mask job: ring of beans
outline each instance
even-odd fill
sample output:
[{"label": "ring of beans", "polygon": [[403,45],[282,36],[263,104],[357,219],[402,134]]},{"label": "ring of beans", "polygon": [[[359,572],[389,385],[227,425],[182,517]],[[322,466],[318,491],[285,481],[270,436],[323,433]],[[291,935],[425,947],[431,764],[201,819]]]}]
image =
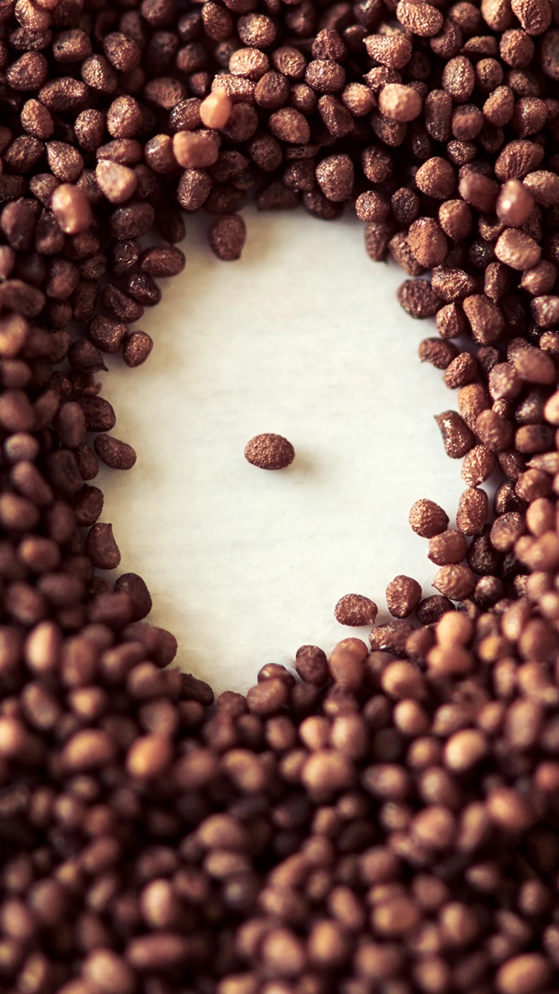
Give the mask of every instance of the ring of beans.
[{"label": "ring of beans", "polygon": [[[551,994],[559,987],[559,389],[559,3],[555,0],[115,0],[0,0],[0,993],[13,994]],[[216,700],[209,685],[170,666],[178,649],[173,635],[147,622],[152,600],[144,581],[132,572],[108,579],[121,557],[96,484],[99,461],[118,471],[134,467],[135,449],[112,433],[117,419],[96,381],[108,355],[120,353],[131,370],[148,359],[154,341],[136,325],[162,295],[158,281],[183,271],[184,212],[206,212],[210,247],[225,262],[240,258],[247,231],[240,210],[250,198],[261,211],[302,207],[327,221],[354,209],[372,261],[393,257],[407,275],[397,299],[412,318],[435,318],[436,334],[421,343],[420,358],[440,370],[457,403],[437,417],[446,454],[461,461],[464,486],[453,529],[446,511],[425,497],[413,504],[409,525],[427,540],[437,594],[426,597],[413,577],[397,576],[385,591],[391,621],[375,625],[378,607],[367,597],[349,593],[334,609],[341,624],[371,625],[370,642],[344,637],[328,656],[317,646],[301,646],[291,668],[267,663],[246,695],[225,691]],[[271,469],[293,457],[284,438]]]}]

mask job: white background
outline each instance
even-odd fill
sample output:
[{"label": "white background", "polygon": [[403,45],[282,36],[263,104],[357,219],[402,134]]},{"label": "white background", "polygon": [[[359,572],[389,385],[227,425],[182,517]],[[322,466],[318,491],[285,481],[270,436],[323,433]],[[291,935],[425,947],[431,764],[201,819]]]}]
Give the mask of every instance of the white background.
[{"label": "white background", "polygon": [[[350,218],[327,224],[298,211],[276,215],[246,211],[248,239],[241,261],[223,264],[213,256],[206,242],[207,216],[187,217],[186,268],[180,276],[164,282],[162,302],[137,324],[156,341],[146,365],[132,371],[115,361],[101,391],[116,407],[117,424],[113,434],[135,445],[139,458],[129,473],[103,471],[97,481],[107,495],[102,521],[111,521],[123,556],[120,570],[143,575],[155,600],[151,620],[173,631],[179,640],[179,662],[184,669],[210,681],[216,690],[248,688],[264,662],[292,662],[297,646],[310,642],[328,649],[341,637],[368,631],[341,627],[332,616],[335,603],[345,593],[363,593],[380,604],[379,621],[386,620],[384,590],[398,572],[416,577],[428,596],[436,568],[426,558],[427,542],[413,534],[407,522],[409,507],[420,496],[435,499],[453,518],[461,489],[460,464],[446,457],[433,415],[456,406],[455,396],[444,385],[441,372],[417,360],[420,339],[435,334],[434,323],[413,321],[399,306],[394,295],[404,276],[395,266],[371,263],[364,250],[362,225]],[[242,455],[247,440],[263,431],[284,434],[296,448],[295,462],[286,470],[269,473],[249,465]]]}]

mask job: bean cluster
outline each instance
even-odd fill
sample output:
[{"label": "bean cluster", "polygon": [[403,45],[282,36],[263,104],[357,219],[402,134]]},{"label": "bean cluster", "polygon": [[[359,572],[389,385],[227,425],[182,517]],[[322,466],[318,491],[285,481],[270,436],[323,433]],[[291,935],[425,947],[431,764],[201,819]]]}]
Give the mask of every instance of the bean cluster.
[{"label": "bean cluster", "polygon": [[[559,988],[559,389],[559,6],[556,0],[339,0],[0,0],[0,993],[17,994],[551,994]],[[354,209],[372,260],[395,259],[406,275],[398,300],[412,318],[435,318],[437,334],[421,343],[420,358],[442,371],[457,404],[437,417],[446,453],[462,462],[463,491],[453,528],[445,510],[423,498],[410,510],[410,527],[427,541],[437,594],[426,597],[413,577],[395,576],[386,590],[390,621],[378,624],[376,603],[351,593],[335,606],[341,624],[372,626],[369,643],[346,637],[327,655],[314,645],[299,648],[293,670],[267,663],[249,692],[214,695],[207,684],[170,666],[178,650],[173,635],[146,622],[152,600],[143,579],[131,572],[109,580],[121,557],[95,481],[100,461],[117,471],[133,468],[136,451],[113,434],[117,416],[96,382],[108,355],[120,353],[130,368],[146,361],[154,343],[136,324],[160,298],[159,280],[183,271],[184,212],[205,210],[211,249],[226,262],[239,258],[247,235],[240,210],[250,197],[262,211],[302,207],[327,221]]]}]

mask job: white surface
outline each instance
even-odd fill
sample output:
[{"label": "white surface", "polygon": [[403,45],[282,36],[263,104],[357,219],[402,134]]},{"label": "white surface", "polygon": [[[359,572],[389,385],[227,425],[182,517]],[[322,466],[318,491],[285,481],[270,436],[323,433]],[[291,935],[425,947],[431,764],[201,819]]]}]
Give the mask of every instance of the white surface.
[{"label": "white surface", "polygon": [[[355,221],[321,222],[301,212],[277,215],[248,212],[248,240],[241,262],[222,263],[213,257],[205,240],[206,216],[187,220],[186,270],[165,284],[162,303],[138,324],[156,340],[154,350],[146,365],[134,371],[115,365],[103,384],[103,393],[117,408],[115,435],[133,443],[139,458],[132,472],[99,474],[107,498],[102,520],[112,522],[123,556],[120,570],[143,574],[154,598],[153,620],[175,632],[179,640],[179,660],[183,668],[209,680],[216,689],[247,689],[264,662],[291,662],[298,646],[309,641],[329,649],[337,639],[363,630],[342,628],[333,617],[333,607],[343,593],[363,593],[383,607],[385,586],[399,572],[417,577],[429,595],[435,568],[426,558],[426,541],[414,535],[406,522],[410,505],[421,496],[437,500],[453,515],[461,489],[460,464],[447,459],[433,415],[456,405],[438,370],[417,360],[420,339],[435,333],[433,323],[412,321],[400,308],[394,296],[403,274],[395,267],[372,263],[364,253],[362,226]],[[246,463],[242,449],[253,435],[269,431],[285,435],[296,448],[296,459],[288,470],[267,473]]]}]

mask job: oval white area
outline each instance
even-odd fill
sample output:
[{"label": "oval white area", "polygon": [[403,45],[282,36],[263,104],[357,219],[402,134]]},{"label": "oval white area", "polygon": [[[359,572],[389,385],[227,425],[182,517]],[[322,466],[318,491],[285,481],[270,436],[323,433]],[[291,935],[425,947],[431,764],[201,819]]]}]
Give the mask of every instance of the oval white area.
[{"label": "oval white area", "polygon": [[[153,621],[173,631],[179,639],[179,662],[184,669],[211,682],[216,690],[248,688],[265,662],[292,662],[297,646],[311,642],[328,650],[337,639],[363,631],[340,627],[332,613],[337,600],[346,593],[364,593],[383,607],[385,586],[399,572],[414,576],[424,585],[424,595],[437,593],[430,585],[436,569],[426,558],[427,542],[412,533],[407,521],[410,504],[424,496],[438,501],[453,515],[461,489],[460,464],[447,459],[433,415],[457,405],[440,372],[417,361],[420,340],[436,333],[432,322],[413,321],[402,311],[394,295],[404,276],[396,267],[372,263],[364,251],[362,225],[348,219],[328,224],[299,212],[277,215],[246,212],[248,240],[240,262],[222,263],[213,257],[206,241],[207,216],[187,218],[186,271],[164,285],[162,302],[138,323],[156,342],[146,365],[132,371],[115,362],[101,390],[118,412],[114,435],[135,445],[139,461],[130,473],[102,472],[99,478],[107,499],[102,520],[112,522],[122,553],[121,571],[136,571],[145,578],[154,599]],[[243,458],[244,445],[252,436],[265,432],[283,434],[295,445],[296,459],[289,468],[278,472],[258,470]]]}]

